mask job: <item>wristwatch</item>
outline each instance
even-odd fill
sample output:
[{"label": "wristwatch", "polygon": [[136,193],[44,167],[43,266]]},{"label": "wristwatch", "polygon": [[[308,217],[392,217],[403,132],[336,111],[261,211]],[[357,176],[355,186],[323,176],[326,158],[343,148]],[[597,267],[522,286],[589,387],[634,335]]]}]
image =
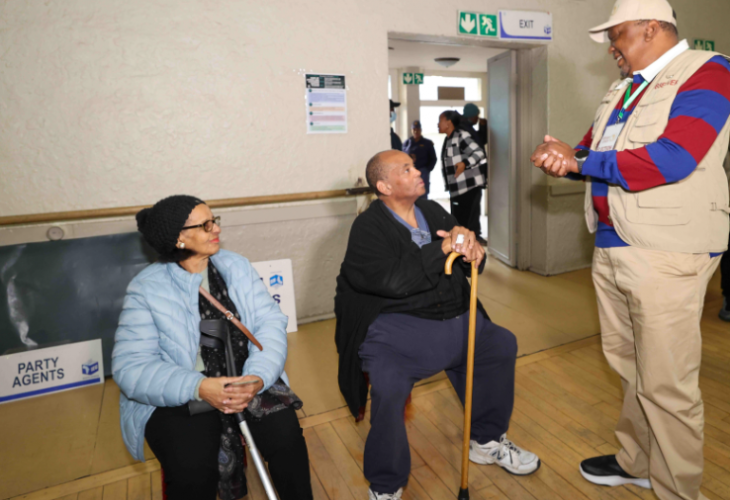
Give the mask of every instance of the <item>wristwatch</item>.
[{"label": "wristwatch", "polygon": [[582,150],[577,151],[574,157],[577,163],[578,167],[578,174],[582,173],[583,164],[584,164],[588,157],[590,153],[590,150],[584,149],[580,149]]}]

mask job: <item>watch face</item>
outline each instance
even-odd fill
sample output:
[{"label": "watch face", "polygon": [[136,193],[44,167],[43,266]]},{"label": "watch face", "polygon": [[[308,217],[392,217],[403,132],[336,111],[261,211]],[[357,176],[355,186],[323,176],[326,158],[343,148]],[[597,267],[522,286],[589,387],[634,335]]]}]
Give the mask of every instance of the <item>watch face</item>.
[{"label": "watch face", "polygon": [[580,150],[576,152],[575,157],[577,159],[584,159],[588,157],[590,152],[589,150]]}]

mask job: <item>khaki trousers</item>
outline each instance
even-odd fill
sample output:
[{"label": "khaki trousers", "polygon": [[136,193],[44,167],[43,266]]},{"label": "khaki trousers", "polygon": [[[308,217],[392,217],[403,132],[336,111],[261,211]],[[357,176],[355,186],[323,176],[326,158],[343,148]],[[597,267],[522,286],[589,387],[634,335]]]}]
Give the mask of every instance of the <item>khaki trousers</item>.
[{"label": "khaki trousers", "polygon": [[616,435],[622,447],[616,458],[623,469],[633,476],[650,479],[654,491],[661,500],[705,500],[700,491],[703,468],[703,439],[704,417],[699,381],[701,358],[701,344],[700,321],[708,282],[719,264],[720,257],[710,258],[709,254],[687,254],[648,250],[632,247],[596,248],[593,261],[593,278],[597,296],[603,350],[609,364],[621,377],[624,394],[623,408],[616,428]]}]

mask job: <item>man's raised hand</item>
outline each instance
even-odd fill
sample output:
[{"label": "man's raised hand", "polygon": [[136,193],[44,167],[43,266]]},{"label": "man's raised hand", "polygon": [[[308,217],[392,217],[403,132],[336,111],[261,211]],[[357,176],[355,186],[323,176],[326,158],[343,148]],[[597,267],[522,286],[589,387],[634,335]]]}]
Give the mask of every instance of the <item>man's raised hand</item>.
[{"label": "man's raised hand", "polygon": [[569,173],[578,173],[578,165],[575,159],[575,150],[569,145],[547,134],[544,139],[544,143],[537,147],[531,157],[533,164],[547,174],[556,177],[563,177]]}]

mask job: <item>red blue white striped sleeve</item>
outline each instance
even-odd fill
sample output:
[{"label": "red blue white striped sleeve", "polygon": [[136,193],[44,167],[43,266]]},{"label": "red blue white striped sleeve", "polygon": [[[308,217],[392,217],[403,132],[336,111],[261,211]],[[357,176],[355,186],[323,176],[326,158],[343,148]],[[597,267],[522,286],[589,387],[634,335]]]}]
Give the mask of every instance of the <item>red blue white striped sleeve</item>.
[{"label": "red blue white striped sleeve", "polygon": [[639,191],[681,180],[690,175],[704,158],[730,117],[730,64],[723,56],[715,56],[698,70],[680,89],[672,105],[668,123],[663,133],[656,142],[641,148],[623,151],[591,152],[583,167],[582,173],[621,186],[628,191]]}]

